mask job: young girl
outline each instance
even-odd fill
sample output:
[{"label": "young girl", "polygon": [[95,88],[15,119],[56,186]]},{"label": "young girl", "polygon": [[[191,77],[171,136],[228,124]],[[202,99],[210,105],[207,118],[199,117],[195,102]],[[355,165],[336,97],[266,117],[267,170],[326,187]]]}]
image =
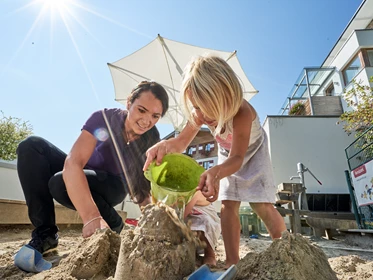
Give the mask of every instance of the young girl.
[{"label": "young girl", "polygon": [[280,238],[282,232],[286,230],[284,220],[273,205],[275,201],[275,189],[268,149],[268,142],[266,134],[260,124],[258,116],[255,110],[243,97],[243,92],[239,80],[230,66],[221,58],[214,56],[199,57],[191,61],[185,70],[181,91],[183,95],[189,121],[177,138],[162,141],[155,145],[147,151],[147,160],[144,166],[144,170],[155,158],[158,165],[166,152],[180,152],[184,151],[196,135],[203,124],[207,125],[218,143],[219,149],[218,164],[202,174],[197,189],[211,202],[218,199],[222,201],[221,214],[221,225],[226,254],[226,267],[236,264],[239,260],[240,227],[239,214],[240,201],[249,201],[252,208],[263,221],[272,238]]}]

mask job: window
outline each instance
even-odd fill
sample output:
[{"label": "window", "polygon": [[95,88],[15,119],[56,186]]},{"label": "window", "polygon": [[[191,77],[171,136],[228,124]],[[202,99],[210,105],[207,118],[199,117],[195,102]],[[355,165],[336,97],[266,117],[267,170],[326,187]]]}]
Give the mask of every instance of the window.
[{"label": "window", "polygon": [[373,67],[373,50],[367,50],[367,54],[370,68],[371,67]]},{"label": "window", "polygon": [[196,154],[196,146],[191,146],[187,149],[188,151],[188,153],[187,154],[191,156],[195,154]]},{"label": "window", "polygon": [[343,70],[343,74],[344,80],[346,85],[350,83],[360,70],[362,68],[360,58],[358,54],[347,67]]},{"label": "window", "polygon": [[214,150],[214,146],[215,146],[214,142],[208,142],[210,143],[199,144],[198,149],[199,153],[203,155],[207,156]]},{"label": "window", "polygon": [[325,92],[325,96],[333,96],[335,92],[334,86],[333,82],[326,88]]},{"label": "window", "polygon": [[210,153],[211,150],[211,146],[209,142],[207,145],[206,143],[205,150],[205,151],[207,154]]},{"label": "window", "polygon": [[350,212],[350,204],[351,206],[350,199],[350,195],[348,194],[306,194],[307,198],[308,206],[310,211],[333,212]]},{"label": "window", "polygon": [[207,170],[212,167],[214,166],[214,161],[212,160],[208,160],[210,161],[206,161],[202,162],[202,166]]},{"label": "window", "polygon": [[206,148],[208,144],[209,146],[209,150],[212,151],[214,150],[215,144],[214,142],[211,142],[206,145]]},{"label": "window", "polygon": [[208,162],[204,161],[206,162],[203,162],[203,166],[207,171],[208,167]]}]

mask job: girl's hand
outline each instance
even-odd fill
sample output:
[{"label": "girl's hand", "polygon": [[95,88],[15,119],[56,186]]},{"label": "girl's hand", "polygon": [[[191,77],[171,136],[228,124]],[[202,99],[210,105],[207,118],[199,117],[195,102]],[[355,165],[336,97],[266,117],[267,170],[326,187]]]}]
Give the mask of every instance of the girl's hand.
[{"label": "girl's hand", "polygon": [[146,154],[147,158],[143,168],[143,171],[147,170],[149,165],[150,165],[153,160],[156,160],[156,165],[160,165],[165,154],[172,152],[174,152],[173,148],[167,140],[163,140],[153,146],[147,150]]},{"label": "girl's hand", "polygon": [[94,218],[91,220],[86,222],[83,227],[82,232],[82,236],[85,238],[89,237],[93,234],[95,233],[96,229],[103,229],[110,228],[104,219],[100,216],[95,218]]},{"label": "girl's hand", "polygon": [[199,183],[196,191],[200,190],[204,196],[205,196],[207,201],[212,202],[216,201],[218,197],[219,191],[219,187],[220,179],[219,177],[220,169],[216,167],[214,167],[206,171],[201,175]]}]

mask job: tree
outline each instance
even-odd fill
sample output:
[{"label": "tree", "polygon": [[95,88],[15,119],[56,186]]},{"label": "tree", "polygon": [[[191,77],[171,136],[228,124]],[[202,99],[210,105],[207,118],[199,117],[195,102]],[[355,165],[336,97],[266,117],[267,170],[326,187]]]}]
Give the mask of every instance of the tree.
[{"label": "tree", "polygon": [[[369,86],[364,85],[360,82],[353,81],[354,84],[352,89],[345,93],[344,98],[349,106],[354,110],[343,113],[340,118],[344,125],[343,127],[347,134],[355,133],[357,140],[353,141],[353,145],[349,146],[346,152],[347,157],[357,166],[373,159],[373,88]],[[373,82],[373,77],[371,77],[369,82]]]},{"label": "tree", "polygon": [[7,160],[14,160],[16,157],[16,150],[19,143],[30,135],[32,134],[32,126],[27,122],[23,121],[19,118],[11,117],[6,117],[2,111],[0,111],[2,115],[0,122],[0,159]]},{"label": "tree", "polygon": [[[347,134],[355,133],[355,137],[359,137],[364,131],[373,125],[373,88],[369,86],[364,85],[360,82],[353,81],[354,86],[349,91],[344,94],[344,98],[348,106],[355,110],[345,112],[341,115],[340,119],[344,124],[343,128]],[[369,82],[373,82],[373,77],[371,77]]]}]

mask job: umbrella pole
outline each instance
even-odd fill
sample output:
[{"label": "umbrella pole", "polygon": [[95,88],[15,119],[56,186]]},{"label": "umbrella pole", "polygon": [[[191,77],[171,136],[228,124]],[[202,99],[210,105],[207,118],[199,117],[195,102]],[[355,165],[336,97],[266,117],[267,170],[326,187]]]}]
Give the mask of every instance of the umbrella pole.
[{"label": "umbrella pole", "polygon": [[[127,172],[125,168],[124,162],[122,156],[122,155],[119,150],[119,148],[113,133],[111,129],[111,127],[108,121],[105,113],[103,109],[102,111],[103,117],[107,127],[110,135],[113,141],[114,147],[118,156],[119,162],[120,160],[121,167],[125,175],[131,199],[133,200],[133,193],[134,193],[132,184],[131,180],[128,179],[131,177],[129,177]],[[123,204],[122,207],[124,206]]]}]

